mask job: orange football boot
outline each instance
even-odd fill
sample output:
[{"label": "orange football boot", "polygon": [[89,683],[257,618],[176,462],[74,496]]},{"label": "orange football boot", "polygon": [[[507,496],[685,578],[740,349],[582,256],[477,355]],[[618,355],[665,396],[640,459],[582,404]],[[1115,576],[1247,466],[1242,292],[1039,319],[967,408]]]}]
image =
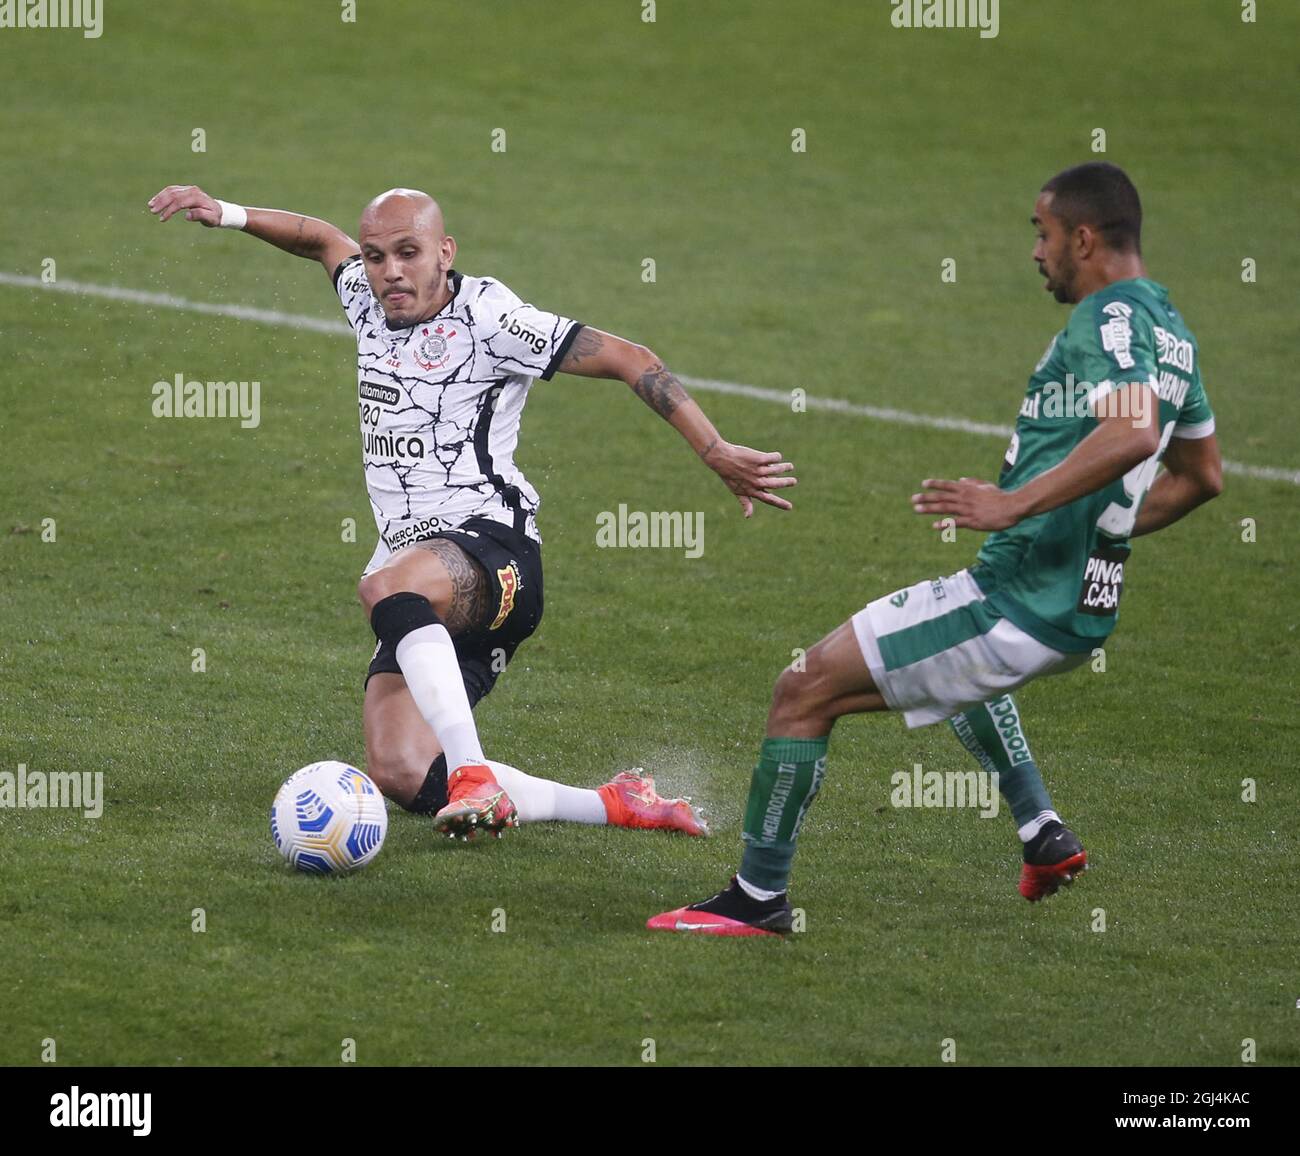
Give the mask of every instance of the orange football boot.
[{"label": "orange football boot", "polygon": [[449,837],[470,841],[480,830],[490,831],[498,839],[504,829],[519,826],[515,805],[487,766],[482,764],[466,764],[456,769],[448,778],[448,803],[436,813],[433,820],[435,828]]},{"label": "orange football boot", "polygon": [[638,768],[620,773],[612,780],[597,789],[604,803],[610,825],[636,829],[674,830],[693,836],[706,836],[710,834],[706,820],[688,799],[664,799],[656,793],[654,779]]}]

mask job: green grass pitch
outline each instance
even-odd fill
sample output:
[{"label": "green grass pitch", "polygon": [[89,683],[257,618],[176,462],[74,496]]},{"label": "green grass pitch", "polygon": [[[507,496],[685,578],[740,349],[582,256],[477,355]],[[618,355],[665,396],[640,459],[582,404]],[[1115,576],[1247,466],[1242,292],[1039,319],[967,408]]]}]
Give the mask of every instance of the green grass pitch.
[{"label": "green grass pitch", "polygon": [[[0,283],[4,449],[0,473],[0,771],[103,771],[105,813],[0,809],[0,972],[6,981],[0,1063],[35,1064],[50,1037],[63,1064],[336,1064],[349,1037],[361,1064],[640,1064],[649,1038],[659,1063],[937,1064],[946,1038],[962,1064],[1235,1064],[1252,1038],[1261,1064],[1297,1064],[1297,919],[1296,484],[1233,473],[1220,500],[1137,546],[1106,667],[1032,685],[1018,699],[1054,801],[1087,842],[1095,867],[1071,890],[1032,908],[1015,893],[1020,851],[1009,817],[889,806],[891,773],[974,766],[946,727],[908,732],[896,717],[849,718],[834,733],[827,781],[804,832],[792,892],[808,928],[788,941],[685,941],[643,930],[647,916],[713,891],[738,862],[740,817],[773,680],[790,658],[875,596],[969,563],[979,538],[943,543],[910,512],[907,497],[924,476],[995,475],[1004,445],[995,438],[698,392],[725,437],[788,454],[801,478],[792,515],[762,509],[750,523],[681,441],[620,384],[560,377],[533,390],[517,459],[544,497],[546,619],[477,714],[493,757],[581,786],[638,763],[712,808],[718,836],[707,842],[571,826],[531,826],[481,848],[437,842],[426,822],[394,810],[382,855],[357,877],[321,881],[284,870],[268,836],[269,801],[289,771],[322,757],[362,762],[361,681],[373,642],[354,595],[374,534],[359,467],[352,344],[340,336]],[[999,35],[893,29],[887,2],[660,0],[649,24],[638,0],[392,4],[361,0],[352,24],[330,3],[163,5],[106,3],[103,34],[0,30],[0,137],[4,142],[0,272],[114,286],[334,319],[342,316],[320,270],[244,237],[153,220],[144,202],[165,183],[193,181],[225,199],[308,211],[352,229],[367,198],[400,183],[440,197],[466,272],[496,275],[530,301],[647,343],[680,373],[979,422],[1011,423],[1030,368],[1067,314],[1040,289],[1028,220],[1041,181],[1092,153],[1096,128],[1144,195],[1147,262],[1196,330],[1225,457],[1249,465],[1300,469],[1293,392],[1299,245],[1293,56],[1300,14],[1264,0],[1253,24],[1228,0],[1002,3]],[[152,418],[151,385],[175,376],[261,381],[262,424]],[[704,511],[705,552],[597,549],[596,517],[618,508]]]}]

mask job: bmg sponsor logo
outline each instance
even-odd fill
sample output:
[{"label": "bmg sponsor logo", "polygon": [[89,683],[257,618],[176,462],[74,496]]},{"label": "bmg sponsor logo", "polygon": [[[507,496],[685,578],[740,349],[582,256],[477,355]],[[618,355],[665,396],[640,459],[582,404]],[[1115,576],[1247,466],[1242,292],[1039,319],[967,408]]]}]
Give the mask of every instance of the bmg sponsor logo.
[{"label": "bmg sponsor logo", "polygon": [[534,353],[540,355],[546,350],[548,343],[547,338],[536,331],[520,324],[516,319],[509,318],[507,314],[502,314],[499,319],[503,332],[515,337],[532,348]]}]

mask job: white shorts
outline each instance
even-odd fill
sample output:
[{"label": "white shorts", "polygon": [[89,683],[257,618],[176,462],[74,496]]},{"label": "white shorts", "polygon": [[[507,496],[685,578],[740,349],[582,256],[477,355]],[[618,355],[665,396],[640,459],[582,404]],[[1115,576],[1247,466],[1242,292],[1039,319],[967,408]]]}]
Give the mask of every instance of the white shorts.
[{"label": "white shorts", "polygon": [[909,729],[941,722],[972,707],[1015,690],[1036,677],[1067,671],[1090,659],[1088,653],[1063,653],[1043,644],[986,606],[983,593],[966,569],[948,577],[924,581],[872,602],[852,617],[854,631],[875,684],[890,708],[902,712]]}]

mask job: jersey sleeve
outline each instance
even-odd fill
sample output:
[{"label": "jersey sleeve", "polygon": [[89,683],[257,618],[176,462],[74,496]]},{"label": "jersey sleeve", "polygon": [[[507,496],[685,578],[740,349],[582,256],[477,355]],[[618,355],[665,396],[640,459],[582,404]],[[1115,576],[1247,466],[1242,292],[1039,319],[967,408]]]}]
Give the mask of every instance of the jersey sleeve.
[{"label": "jersey sleeve", "polygon": [[497,283],[491,302],[493,313],[490,323],[491,334],[482,346],[496,373],[531,376],[549,380],[558,368],[583,325],[575,320],[542,310],[524,302],[506,287]]},{"label": "jersey sleeve", "polygon": [[1215,432],[1215,419],[1198,371],[1187,393],[1172,433],[1172,437],[1193,440],[1207,437]]},{"label": "jersey sleeve", "polygon": [[342,261],[333,273],[334,284],[350,326],[356,331],[362,319],[369,310],[374,300],[361,258],[359,254]]},{"label": "jersey sleeve", "polygon": [[1098,295],[1098,299],[1084,309],[1077,310],[1071,321],[1075,346],[1079,353],[1083,379],[1092,384],[1094,397],[1134,382],[1145,382],[1155,386],[1158,380],[1156,344],[1153,325],[1145,310],[1116,295]]}]

